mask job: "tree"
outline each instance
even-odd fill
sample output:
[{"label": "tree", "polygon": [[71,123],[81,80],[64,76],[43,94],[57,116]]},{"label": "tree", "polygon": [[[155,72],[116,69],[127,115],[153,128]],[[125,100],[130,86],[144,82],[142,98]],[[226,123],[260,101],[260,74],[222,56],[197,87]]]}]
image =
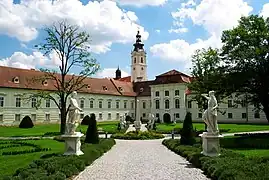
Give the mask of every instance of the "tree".
[{"label": "tree", "polygon": [[90,117],[87,115],[86,115],[81,122],[81,125],[89,125],[90,121]]},{"label": "tree", "polygon": [[192,121],[192,117],[190,112],[187,112],[183,123],[183,127],[181,133],[180,143],[186,145],[193,145],[195,142],[193,126]]},{"label": "tree", "polygon": [[91,114],[89,123],[86,134],[85,143],[87,143],[98,144],[99,142],[99,137],[97,128],[97,124],[95,114]]},{"label": "tree", "polygon": [[220,51],[218,49],[214,49],[210,47],[211,48],[197,50],[192,57],[192,64],[193,66],[191,70],[191,74],[194,79],[188,85],[188,87],[193,93],[192,99],[197,102],[200,110],[203,110],[207,108],[207,101],[200,95],[206,93],[213,89],[216,93],[216,98],[220,101],[225,97],[230,95],[233,90],[228,84],[227,71],[227,66],[223,65],[223,61],[220,55]]},{"label": "tree", "polygon": [[224,31],[222,35],[222,39],[223,45],[221,54],[225,60],[225,63],[229,65],[229,83],[233,86],[236,93],[246,95],[248,102],[246,103],[258,104],[258,110],[261,104],[264,112],[268,121],[269,121],[269,52],[269,18],[265,19],[257,15],[252,15],[248,17],[242,17],[239,22],[239,25],[233,29]]},{"label": "tree", "polygon": [[[49,56],[52,52],[56,53],[60,63],[59,67],[53,70],[51,69],[39,69],[45,74],[40,77],[35,77],[28,82],[37,83],[43,83],[47,81],[53,84],[54,91],[38,91],[30,96],[29,99],[34,97],[38,99],[40,106],[42,99],[47,99],[51,100],[56,104],[60,111],[61,115],[61,123],[60,132],[63,133],[65,132],[65,127],[67,114],[69,109],[68,108],[67,103],[69,95],[74,91],[81,91],[88,86],[84,81],[87,77],[93,75],[99,69],[99,65],[95,59],[91,58],[91,55],[89,51],[89,47],[90,39],[89,34],[83,31],[80,31],[79,26],[69,24],[65,21],[60,21],[55,23],[50,27],[44,29],[47,34],[47,36],[44,41],[44,42],[36,46],[45,56]],[[73,75],[70,74],[73,69],[77,68],[79,72],[77,75],[73,74]]]}]

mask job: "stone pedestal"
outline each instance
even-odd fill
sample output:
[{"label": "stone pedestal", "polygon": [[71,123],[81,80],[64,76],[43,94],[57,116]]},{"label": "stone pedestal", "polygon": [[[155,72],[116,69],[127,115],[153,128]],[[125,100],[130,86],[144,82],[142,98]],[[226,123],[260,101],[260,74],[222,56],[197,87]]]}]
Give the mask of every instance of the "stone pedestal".
[{"label": "stone pedestal", "polygon": [[141,123],[142,125],[141,121],[135,121],[134,123],[136,131],[140,131],[141,127]]},{"label": "stone pedestal", "polygon": [[64,140],[65,140],[65,151],[64,155],[81,155],[85,154],[81,151],[80,147],[81,149],[81,145],[80,138],[85,134],[83,134],[79,132],[75,132],[75,134],[65,134],[60,137]]},{"label": "stone pedestal", "polygon": [[204,133],[199,135],[202,139],[202,146],[203,150],[204,151],[200,152],[206,156],[215,157],[220,155],[220,144],[219,139],[222,138],[223,138],[223,136],[218,134],[209,134],[211,133],[204,132]]}]

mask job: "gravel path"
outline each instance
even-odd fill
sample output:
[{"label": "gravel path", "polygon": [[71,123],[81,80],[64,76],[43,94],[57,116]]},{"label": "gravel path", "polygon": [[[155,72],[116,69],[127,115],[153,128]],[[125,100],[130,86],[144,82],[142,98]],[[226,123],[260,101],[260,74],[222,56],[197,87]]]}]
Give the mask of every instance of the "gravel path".
[{"label": "gravel path", "polygon": [[109,151],[101,157],[95,161],[92,165],[88,167],[75,178],[75,180],[207,180],[206,176],[202,174],[202,170],[194,168],[182,157],[176,154],[169,150],[163,145],[161,143],[162,140],[116,140],[116,145]]}]

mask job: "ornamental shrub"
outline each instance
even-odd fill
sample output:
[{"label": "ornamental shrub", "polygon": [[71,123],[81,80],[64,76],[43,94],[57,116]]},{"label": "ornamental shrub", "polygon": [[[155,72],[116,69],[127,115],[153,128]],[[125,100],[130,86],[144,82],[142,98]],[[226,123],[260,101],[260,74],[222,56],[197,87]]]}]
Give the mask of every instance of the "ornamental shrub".
[{"label": "ornamental shrub", "polygon": [[194,132],[193,128],[192,121],[191,113],[189,112],[187,112],[187,113],[184,120],[183,125],[183,129],[182,127],[181,134],[180,143],[186,145],[193,145],[195,142]]},{"label": "ornamental shrub", "polygon": [[86,115],[81,122],[81,125],[89,125],[90,121],[90,117],[87,115]]},{"label": "ornamental shrub", "polygon": [[91,114],[90,120],[89,123],[86,134],[85,143],[87,143],[98,144],[99,142],[99,136],[97,128],[97,124],[95,114]]},{"label": "ornamental shrub", "polygon": [[30,117],[29,116],[25,116],[22,120],[19,125],[19,128],[32,128],[34,125]]}]

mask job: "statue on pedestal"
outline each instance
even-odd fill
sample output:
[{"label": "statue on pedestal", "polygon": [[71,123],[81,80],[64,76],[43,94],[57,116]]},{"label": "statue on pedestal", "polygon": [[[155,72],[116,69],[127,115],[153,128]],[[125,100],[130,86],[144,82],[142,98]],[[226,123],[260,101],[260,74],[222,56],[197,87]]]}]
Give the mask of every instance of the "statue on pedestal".
[{"label": "statue on pedestal", "polygon": [[213,91],[209,91],[209,98],[207,95],[203,94],[201,95],[204,97],[208,100],[208,107],[203,114],[202,118],[206,124],[207,126],[207,132],[213,134],[219,134],[219,131],[217,121],[217,112],[218,104],[215,96],[215,92]]},{"label": "statue on pedestal", "polygon": [[75,98],[77,94],[77,93],[75,90],[71,95],[69,108],[68,115],[68,119],[66,125],[66,129],[65,134],[75,134],[76,129],[78,126],[80,122],[79,123],[80,118],[79,116],[82,111],[82,110],[78,105],[77,100]]}]

